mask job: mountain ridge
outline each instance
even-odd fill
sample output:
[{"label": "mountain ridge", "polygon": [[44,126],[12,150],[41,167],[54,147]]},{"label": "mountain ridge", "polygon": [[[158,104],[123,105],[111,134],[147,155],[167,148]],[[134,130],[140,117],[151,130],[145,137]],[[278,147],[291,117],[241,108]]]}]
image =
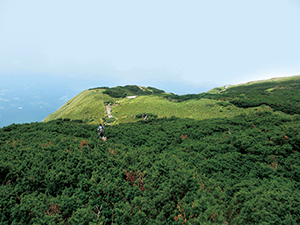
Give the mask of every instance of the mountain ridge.
[{"label": "mountain ridge", "polygon": [[[54,120],[59,118],[63,119],[68,118],[72,120],[82,120],[90,124],[103,123],[115,124],[127,122],[133,122],[139,120],[136,115],[149,113],[160,118],[176,116],[174,117],[199,119],[232,117],[244,113],[257,110],[257,107],[267,110],[283,111],[287,113],[297,113],[300,108],[297,99],[291,100],[284,96],[284,90],[290,90],[287,92],[298,92],[297,86],[300,86],[300,76],[293,76],[289,77],[281,77],[264,80],[248,82],[244,84],[234,85],[226,85],[222,87],[217,87],[203,93],[195,94],[178,95],[166,92],[157,88],[134,85],[118,86],[113,88],[105,87],[98,87],[89,89],[82,92],[70,100],[59,109],[45,118],[43,122]],[[272,98],[278,98],[280,97],[287,101],[278,104],[282,104],[281,106],[272,104]],[[108,105],[111,112],[106,111]],[[288,106],[292,110],[287,110]],[[137,97],[127,98],[131,96]]]},{"label": "mountain ridge", "polygon": [[[0,203],[2,224],[148,224],[300,224],[300,172],[300,138],[299,77],[290,80],[258,83],[235,87],[221,88],[213,93],[195,94],[184,96],[177,96],[173,94],[145,95],[130,99],[125,98],[114,98],[104,93],[104,89],[86,90],[69,101],[56,116],[68,115],[75,118],[61,118],[41,123],[13,124],[0,129],[0,181],[2,196]],[[105,112],[105,104],[112,106],[112,115],[116,117],[113,126],[105,126],[105,141],[99,138],[93,121],[88,121],[91,116],[96,116],[100,104]],[[177,114],[182,117],[196,115],[200,118],[160,117],[149,112],[147,120],[143,119],[143,112],[151,109],[158,113]],[[85,122],[81,119],[76,119],[74,115],[86,116]]]}]

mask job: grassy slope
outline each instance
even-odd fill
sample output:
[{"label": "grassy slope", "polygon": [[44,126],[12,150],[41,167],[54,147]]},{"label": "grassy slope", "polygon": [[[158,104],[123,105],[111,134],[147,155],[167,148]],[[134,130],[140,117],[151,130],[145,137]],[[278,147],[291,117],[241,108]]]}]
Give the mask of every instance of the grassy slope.
[{"label": "grassy slope", "polygon": [[70,100],[66,103],[59,109],[45,118],[43,121],[44,122],[50,121],[59,118],[65,118],[78,119],[85,120],[90,123],[96,123],[101,122],[101,119],[106,115],[106,111],[105,107],[104,102],[113,99],[110,97],[101,93],[105,90],[98,89],[96,90],[86,90],[82,92]]},{"label": "grassy slope", "polygon": [[[209,99],[191,100],[180,102],[173,102],[161,97],[152,95],[148,96],[140,96],[134,99],[122,98],[114,98],[102,93],[104,89],[85,90],[84,91],[69,101],[58,110],[44,119],[44,121],[48,121],[60,118],[80,119],[90,123],[96,123],[103,122],[102,119],[107,117],[104,101],[110,101],[118,104],[112,107],[111,114],[117,119],[114,124],[126,122],[131,122],[136,121],[135,115],[148,112],[157,115],[160,117],[169,117],[174,116],[182,118],[187,118],[200,119],[232,117],[242,113],[247,113],[251,111],[262,110],[268,110],[272,111],[272,109],[266,106],[254,108],[239,108],[231,104],[225,107],[219,105],[220,101]],[[237,87],[247,87],[253,84],[266,82],[274,84],[275,89],[277,85],[277,82],[299,80],[299,76],[276,78],[268,80],[256,81],[245,84],[236,85],[228,87],[227,91],[223,92],[226,87],[216,88],[211,90],[207,93],[216,94],[220,92],[225,93]]]},{"label": "grassy slope", "polygon": [[[119,105],[112,107],[112,115],[118,119],[115,123],[127,122],[135,120],[134,116],[140,113],[146,113],[146,112],[158,115],[158,117],[169,117],[174,116],[182,118],[204,119],[213,118],[217,118],[232,117],[244,112],[249,112],[257,109],[242,109],[230,104],[229,106],[223,107],[217,104],[219,101],[207,99],[194,100],[190,100],[178,103],[169,101],[169,100],[160,97],[154,96],[140,96],[134,99],[122,99],[118,101]],[[263,110],[270,110],[267,106]]]},{"label": "grassy slope", "polygon": [[276,87],[276,83],[280,82],[291,81],[299,81],[300,77],[300,75],[295,75],[297,76],[283,77],[278,77],[265,80],[263,80],[253,81],[236,85],[230,85],[228,88],[228,90],[232,88],[244,86],[250,86],[254,84],[261,83],[274,83],[274,88]]},{"label": "grassy slope", "polygon": [[[265,80],[250,81],[250,82],[234,85],[228,85],[227,91],[233,88],[246,86],[250,86],[254,84],[263,83],[274,83],[274,89],[275,87],[277,82],[290,81],[298,81],[300,78],[300,76],[299,75],[288,77],[278,77]],[[207,93],[213,94],[217,94],[224,91],[225,90],[225,86],[221,87],[216,87],[208,91]],[[270,91],[272,90],[267,90]]]},{"label": "grassy slope", "polygon": [[[161,97],[155,96],[140,96],[134,99],[123,98],[121,99],[114,99],[106,95],[102,94],[103,90],[86,90],[69,101],[58,110],[44,119],[44,122],[50,121],[59,118],[65,118],[86,120],[89,123],[97,123],[102,122],[102,118],[107,118],[107,116],[104,102],[109,100],[118,104],[112,107],[111,114],[117,119],[113,124],[136,121],[135,115],[142,113],[151,113],[157,115],[160,117],[169,117],[174,116],[182,118],[186,118],[201,119],[231,117],[238,115],[241,113],[257,110],[256,108],[242,109],[230,104],[226,107],[218,105],[219,101],[207,99],[194,100],[190,100],[182,102],[173,102]],[[267,106],[262,110],[270,110]]]}]

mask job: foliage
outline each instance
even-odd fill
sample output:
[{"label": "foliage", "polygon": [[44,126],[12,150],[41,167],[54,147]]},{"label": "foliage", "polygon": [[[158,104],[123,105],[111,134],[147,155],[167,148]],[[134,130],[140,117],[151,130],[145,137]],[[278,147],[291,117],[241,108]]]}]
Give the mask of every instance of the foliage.
[{"label": "foliage", "polygon": [[110,100],[103,101],[103,102],[106,106],[108,104],[109,105],[114,104],[114,101]]},{"label": "foliage", "polygon": [[163,97],[171,101],[181,102],[190,100],[194,99],[199,100],[199,99],[204,98],[208,96],[211,96],[211,94],[207,93],[193,94],[179,95],[175,94],[171,93],[173,94],[166,95]]},{"label": "foliage", "polygon": [[300,77],[293,77],[288,79],[277,81],[269,81],[253,83],[246,85],[238,86],[229,88],[226,92],[223,92],[218,95],[211,95],[210,98],[215,99],[228,101],[238,107],[244,108],[255,107],[263,105],[267,105],[271,107],[274,111],[281,111],[285,113],[292,114],[300,114],[300,105],[299,101],[300,91]]},{"label": "foliage", "polygon": [[110,87],[104,86],[102,87],[98,87],[87,89],[89,90],[102,89],[108,89]]},{"label": "foliage", "polygon": [[222,224],[226,221],[231,224],[300,224],[300,185],[300,163],[299,159],[300,141],[299,131],[300,125],[300,117],[264,111],[258,111],[252,114],[245,114],[232,118],[220,118],[197,121],[190,119],[168,118],[154,119],[106,127],[105,135],[108,139],[104,142],[98,138],[96,126],[86,124],[80,121],[64,120],[60,119],[45,123],[15,124],[0,129],[0,194],[0,224],[7,224],[179,224]]},{"label": "foliage", "polygon": [[164,91],[153,87],[148,86],[147,89],[153,92],[153,94],[159,94],[166,93]]},{"label": "foliage", "polygon": [[127,96],[133,96],[148,95],[164,93],[164,91],[151,87],[144,88],[146,87],[140,87],[136,85],[127,85],[125,86],[119,86],[112,88],[106,88],[104,92],[102,93],[109,95],[110,97],[117,98],[123,98]]},{"label": "foliage", "polygon": [[104,102],[113,102],[113,99],[111,97],[104,94],[102,89],[96,89],[92,90],[86,90],[82,92],[70,100],[59,109],[45,118],[43,121],[47,122],[53,120],[60,118],[69,118],[73,120],[79,119],[88,121],[88,123],[97,123],[101,122],[99,119],[104,117],[106,111]]},{"label": "foliage", "polygon": [[164,99],[165,98],[171,101],[183,102],[188,100],[195,99],[199,100],[204,98],[224,101],[228,101],[234,105],[241,108],[245,108],[256,107],[263,105],[270,106],[273,110],[277,111],[281,111],[291,115],[300,113],[300,105],[299,101],[300,91],[300,77],[297,76],[289,78],[281,79],[274,79],[258,82],[252,82],[249,84],[240,85],[222,89],[220,88],[216,88],[208,92],[204,93],[196,94],[178,95],[172,94],[164,95]]},{"label": "foliage", "polygon": [[115,121],[115,118],[108,118],[104,120],[108,123],[111,123]]},{"label": "foliage", "polygon": [[[269,81],[215,90],[208,93],[180,96],[163,93],[150,87],[144,88],[132,85],[109,89],[113,95],[105,94],[103,89],[95,89],[83,92],[67,103],[59,113],[60,119],[45,123],[15,124],[0,129],[0,182],[1,188],[0,211],[0,224],[7,224],[140,224],[226,224],[300,224],[300,210],[298,206],[300,201],[300,154],[299,77],[278,82]],[[129,121],[139,117],[148,112],[148,120],[105,127],[106,143],[97,137],[96,126],[83,123],[98,118],[89,116],[99,103],[104,115],[105,111],[104,103],[115,102],[113,110],[114,116]],[[143,95],[140,93],[149,94],[132,99],[121,98],[113,96]],[[201,119],[197,121],[193,119],[179,119],[171,115]]]},{"label": "foliage", "polygon": [[158,116],[151,113],[139,113],[141,114],[138,114],[137,113],[136,118],[145,118],[146,114],[148,117],[149,118],[157,118]]},{"label": "foliage", "polygon": [[[146,112],[156,115],[160,118],[174,116],[182,118],[204,119],[215,118],[233,117],[243,113],[249,113],[258,110],[280,111],[291,115],[300,113],[299,93],[300,81],[300,76],[296,76],[290,78],[274,79],[235,86],[225,86],[221,88],[215,88],[205,93],[182,95],[169,94],[161,90],[151,87],[142,87],[134,85],[120,86],[113,88],[103,87],[91,89],[83,92],[76,96],[55,112],[43,120],[50,121],[60,118],[81,119],[86,122],[92,124],[96,124],[107,119],[107,115],[105,105],[110,104],[112,109],[111,113],[115,120],[114,124],[132,122],[136,121],[136,115]],[[124,98],[127,96],[138,96],[135,98]]]},{"label": "foliage", "polygon": [[110,97],[117,98],[122,98],[127,96],[127,94],[125,90],[124,90],[120,87],[116,87],[114,88],[110,88],[105,90],[103,93],[109,95]]},{"label": "foliage", "polygon": [[231,117],[236,116],[242,113],[246,113],[253,112],[256,110],[267,110],[271,111],[270,107],[248,108],[239,108],[229,103],[226,105],[221,104],[222,101],[213,100],[204,98],[199,100],[192,99],[187,101],[179,102],[170,101],[160,96],[140,96],[133,99],[120,99],[116,102],[119,104],[112,107],[112,115],[119,119],[114,123],[123,123],[125,119],[132,119],[131,122],[135,121],[135,116],[138,114],[142,114],[146,112],[156,115],[160,118],[165,117],[170,117],[174,116],[182,118],[191,118],[199,120],[203,119],[214,118],[218,118]]}]

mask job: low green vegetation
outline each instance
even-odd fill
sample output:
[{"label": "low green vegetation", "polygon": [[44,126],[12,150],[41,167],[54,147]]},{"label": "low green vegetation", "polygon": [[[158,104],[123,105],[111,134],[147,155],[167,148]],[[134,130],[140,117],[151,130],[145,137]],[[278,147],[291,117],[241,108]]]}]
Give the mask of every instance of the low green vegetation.
[{"label": "low green vegetation", "polygon": [[[162,117],[171,117],[173,116],[183,118],[190,118],[199,120],[203,119],[214,118],[219,118],[232,117],[238,115],[242,113],[248,113],[257,110],[257,108],[251,108],[245,109],[239,108],[228,102],[222,105],[223,102],[209,99],[202,99],[198,100],[192,99],[187,101],[179,102],[174,102],[158,96],[140,96],[131,100],[125,99],[121,99],[117,100],[118,104],[112,108],[112,115],[118,119],[115,123],[123,123],[125,119],[132,122],[136,120],[136,114],[146,113],[147,112],[156,115],[161,118]],[[268,107],[260,107],[266,110],[273,111]]]},{"label": "low green vegetation", "polygon": [[114,119],[109,119],[110,123],[117,124],[137,121],[136,115],[142,113],[150,113],[162,117],[170,117],[191,118],[199,120],[203,119],[232,117],[244,113],[252,112],[260,107],[273,111],[280,111],[289,114],[300,114],[300,109],[299,96],[300,76],[271,79],[266,81],[252,82],[242,85],[226,86],[219,88],[215,88],[205,93],[196,94],[180,95],[171,94],[152,87],[142,87],[134,85],[120,86],[114,88],[102,87],[90,89],[83,92],[68,102],[58,110],[44,119],[45,122],[60,118],[81,119],[92,124],[108,121],[108,114],[104,105],[109,105],[111,108],[111,115]]},{"label": "low green vegetation", "polygon": [[300,138],[299,133],[300,117],[265,111],[257,111],[256,113],[244,114],[231,118],[221,118],[201,120],[170,118],[151,119],[132,123],[125,123],[114,126],[107,126],[105,130],[106,143],[99,139],[96,130],[96,126],[86,124],[81,121],[55,120],[50,122],[13,125],[0,129],[0,194],[0,224],[164,224],[242,224],[300,224],[300,218],[300,171]]},{"label": "low green vegetation", "polygon": [[259,106],[266,105],[270,106],[273,110],[277,111],[281,111],[288,114],[300,114],[300,103],[299,99],[300,93],[300,77],[296,76],[287,78],[274,79],[258,82],[252,82],[248,84],[229,87],[226,91],[219,94],[210,96],[211,99],[222,100],[228,101],[238,107],[243,108],[247,108]]},{"label": "low green vegetation", "polygon": [[96,123],[102,122],[102,118],[106,116],[105,102],[113,102],[113,98],[107,95],[103,94],[104,89],[95,89],[89,90],[84,91],[70,100],[59,109],[47,117],[42,121],[46,122],[60,118],[64,119],[65,118],[69,118],[74,120],[79,119],[86,121],[86,122],[95,124]]},{"label": "low green vegetation", "polygon": [[[164,93],[164,91],[151,87],[143,87],[135,85],[127,85],[125,86],[119,86],[112,88],[105,87],[105,91],[102,93],[109,95],[110,97],[117,98],[123,98],[127,96],[135,96],[146,95],[159,94]],[[94,88],[94,89],[98,89],[98,88]],[[100,88],[100,89],[104,89],[102,88]]]},{"label": "low green vegetation", "polygon": [[[106,87],[90,89],[81,93],[68,102],[57,111],[47,117],[42,123],[14,124],[0,129],[0,224],[172,224],[295,224],[300,224],[300,134],[299,98],[300,80],[298,76],[284,79],[259,82],[238,86],[218,88],[202,94],[179,96],[165,93],[158,89],[129,86],[113,88],[111,94],[103,93],[111,89]],[[107,139],[104,141],[98,137],[97,126],[99,122],[113,125],[106,127],[104,135]],[[134,98],[126,98],[144,90],[152,93],[148,95],[138,95]],[[121,94],[123,90],[127,94],[122,97],[113,97],[115,92]],[[112,118],[108,118],[106,107],[111,109]]]}]

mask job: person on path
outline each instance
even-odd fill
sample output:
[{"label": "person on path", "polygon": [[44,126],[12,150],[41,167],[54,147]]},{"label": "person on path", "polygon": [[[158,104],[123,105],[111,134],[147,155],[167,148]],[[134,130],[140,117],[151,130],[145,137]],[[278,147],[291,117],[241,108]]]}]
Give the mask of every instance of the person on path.
[{"label": "person on path", "polygon": [[100,138],[102,139],[104,134],[104,131],[105,127],[100,123],[98,128],[97,129],[99,137]]}]

